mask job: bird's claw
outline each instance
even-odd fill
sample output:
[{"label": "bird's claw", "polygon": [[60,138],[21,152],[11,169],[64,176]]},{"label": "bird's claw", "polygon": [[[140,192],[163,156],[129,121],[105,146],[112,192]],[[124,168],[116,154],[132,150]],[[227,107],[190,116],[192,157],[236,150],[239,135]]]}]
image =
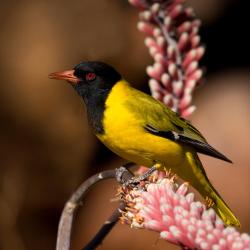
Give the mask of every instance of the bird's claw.
[{"label": "bird's claw", "polygon": [[133,174],[125,167],[127,166],[122,166],[116,169],[116,177],[117,181],[126,187],[130,187],[132,188],[136,187],[142,182],[146,180],[152,173],[158,169],[158,167],[157,165],[153,165],[148,171],[143,174],[139,176],[133,176]]},{"label": "bird's claw", "polygon": [[116,169],[116,180],[123,185],[125,185],[127,181],[134,177],[133,173],[127,169],[132,165],[133,165],[132,163],[128,163],[124,165],[123,165]]},{"label": "bird's claw", "polygon": [[126,185],[128,185],[139,184],[140,182],[145,180],[148,179],[148,178],[153,172],[157,170],[157,168],[155,165],[151,167],[148,171],[143,174],[139,176],[132,177],[131,179],[127,181]]}]

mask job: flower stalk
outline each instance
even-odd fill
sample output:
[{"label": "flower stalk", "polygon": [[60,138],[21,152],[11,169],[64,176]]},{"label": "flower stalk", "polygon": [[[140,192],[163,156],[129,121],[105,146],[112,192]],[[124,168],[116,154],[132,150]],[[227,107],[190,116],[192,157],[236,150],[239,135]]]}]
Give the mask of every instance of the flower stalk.
[{"label": "flower stalk", "polygon": [[146,34],[145,43],[154,61],[153,65],[147,67],[146,71],[150,78],[149,83],[151,91],[153,97],[161,101],[185,118],[194,112],[195,107],[192,103],[192,95],[195,88],[201,81],[203,73],[199,66],[199,62],[205,51],[204,47],[200,43],[199,29],[201,22],[195,17],[193,9],[184,7],[184,0],[151,1],[147,0],[129,0],[129,2],[140,10],[139,16],[138,29],[142,32]]}]

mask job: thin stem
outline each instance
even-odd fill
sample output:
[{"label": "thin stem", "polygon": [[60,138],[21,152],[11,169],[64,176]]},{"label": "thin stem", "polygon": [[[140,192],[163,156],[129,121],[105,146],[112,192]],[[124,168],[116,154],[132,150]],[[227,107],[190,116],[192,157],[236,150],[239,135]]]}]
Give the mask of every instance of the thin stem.
[{"label": "thin stem", "polygon": [[69,250],[70,248],[70,243],[72,231],[73,221],[74,215],[81,202],[81,201],[86,194],[94,184],[105,179],[115,178],[116,174],[116,170],[107,170],[100,173],[94,175],[85,181],[72,195],[68,201],[65,205],[60,219],[58,231],[57,238],[56,250]]},{"label": "thin stem", "polygon": [[[134,175],[127,169],[136,164],[130,162],[114,170],[107,170],[94,175],[85,181],[80,186],[72,195],[68,201],[65,205],[60,219],[57,237],[56,250],[70,250],[70,245],[73,223],[74,215],[80,204],[82,200],[92,186],[101,181],[107,179],[115,178],[120,183],[125,183],[130,178]],[[121,203],[119,208],[116,209],[110,217],[104,224],[92,240],[88,243],[84,249],[94,249],[100,244],[116,223],[118,221],[120,214],[120,210],[122,210],[124,205],[125,204]]]},{"label": "thin stem", "polygon": [[117,208],[109,218],[108,221],[107,219],[97,233],[91,240],[82,250],[92,250],[96,248],[97,246],[101,244],[103,240],[112,229],[118,221],[121,213],[125,208],[125,203],[123,202],[122,201],[119,207],[120,208]]},{"label": "thin stem", "polygon": [[[83,249],[84,250],[91,250],[96,249],[96,247],[100,245],[104,239],[115,225],[118,221],[122,210],[123,212],[125,208],[125,203],[121,201],[120,205],[104,223],[97,233]],[[118,183],[122,184],[126,183],[134,176],[132,172],[127,169],[135,165],[134,163],[130,162],[114,170],[116,172],[115,176]]]}]

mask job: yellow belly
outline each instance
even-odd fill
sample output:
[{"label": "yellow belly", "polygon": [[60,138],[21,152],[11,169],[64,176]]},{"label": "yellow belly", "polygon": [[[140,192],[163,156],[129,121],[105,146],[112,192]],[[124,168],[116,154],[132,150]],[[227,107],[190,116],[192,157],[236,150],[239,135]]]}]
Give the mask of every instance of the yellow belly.
[{"label": "yellow belly", "polygon": [[166,167],[171,168],[180,166],[184,159],[185,155],[184,151],[180,145],[163,138],[148,134],[144,131],[134,127],[135,128],[122,133],[113,130],[107,133],[103,136],[99,137],[102,142],[115,153],[123,158],[136,163],[142,165],[149,167],[156,163],[160,163]]},{"label": "yellow belly", "polygon": [[97,136],[106,146],[118,155],[127,160],[149,167],[156,163],[160,163],[169,168],[177,167],[183,162],[185,155],[183,147],[177,143],[167,139],[151,134],[144,129],[143,122],[138,119],[133,112],[130,111],[125,104],[127,98],[130,98],[129,94],[126,89],[123,89],[123,86],[118,86],[108,98],[106,102],[106,109],[104,115],[103,124],[105,133]]}]

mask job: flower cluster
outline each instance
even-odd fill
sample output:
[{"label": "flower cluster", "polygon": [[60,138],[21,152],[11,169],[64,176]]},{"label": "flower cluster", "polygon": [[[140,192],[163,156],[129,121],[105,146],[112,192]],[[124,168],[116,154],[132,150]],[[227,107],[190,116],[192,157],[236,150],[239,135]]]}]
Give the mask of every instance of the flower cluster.
[{"label": "flower cluster", "polygon": [[195,106],[191,105],[192,99],[192,93],[194,89],[200,81],[202,76],[202,71],[199,67],[198,63],[204,53],[204,47],[200,45],[200,37],[198,34],[200,24],[200,20],[196,19],[192,8],[185,8],[183,5],[184,0],[167,0],[163,1],[137,0],[129,0],[129,2],[140,10],[138,26],[138,29],[146,34],[145,43],[149,50],[150,55],[154,58],[154,64],[147,67],[147,73],[150,77],[149,84],[151,90],[152,96],[161,101],[185,118],[189,116],[195,109]]},{"label": "flower cluster", "polygon": [[250,250],[250,236],[244,233],[240,234],[234,227],[225,227],[221,219],[216,215],[215,211],[211,208],[207,210],[204,204],[194,200],[194,193],[188,193],[188,187],[187,183],[178,186],[172,178],[158,178],[154,175],[149,182],[144,183],[142,188],[123,188],[121,195],[127,206],[126,211],[123,212],[121,220],[135,228],[143,228],[159,232],[161,238],[180,246],[184,249],[202,249],[206,250],[210,249],[219,250]]}]

